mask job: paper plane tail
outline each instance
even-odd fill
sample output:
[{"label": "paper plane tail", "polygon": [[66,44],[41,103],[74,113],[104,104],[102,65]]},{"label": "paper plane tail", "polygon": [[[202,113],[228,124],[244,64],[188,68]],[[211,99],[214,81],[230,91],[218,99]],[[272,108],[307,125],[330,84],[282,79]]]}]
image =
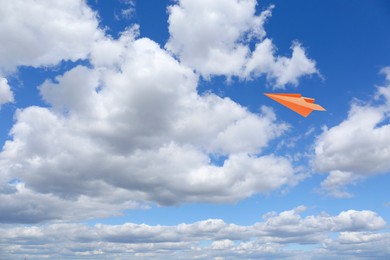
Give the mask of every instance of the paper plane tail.
[{"label": "paper plane tail", "polygon": [[309,103],[314,103],[315,101],[315,99],[311,98],[303,97],[304,100]]}]

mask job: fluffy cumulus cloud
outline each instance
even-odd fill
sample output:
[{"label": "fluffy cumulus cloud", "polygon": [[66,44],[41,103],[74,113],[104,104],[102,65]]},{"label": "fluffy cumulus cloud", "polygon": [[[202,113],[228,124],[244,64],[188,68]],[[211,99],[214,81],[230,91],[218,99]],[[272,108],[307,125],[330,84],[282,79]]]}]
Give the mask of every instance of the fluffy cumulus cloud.
[{"label": "fluffy cumulus cloud", "polygon": [[[213,94],[200,95],[196,92],[198,77],[194,72],[174,59],[156,43],[146,38],[137,39],[137,26],[126,30],[118,40],[106,38],[94,43],[90,55],[91,67],[78,66],[52,80],[45,81],[39,88],[42,98],[49,104],[49,108],[33,106],[17,110],[15,117],[16,121],[10,133],[13,139],[6,141],[0,156],[3,198],[8,214],[3,217],[3,222],[13,222],[11,216],[23,216],[20,222],[36,222],[49,219],[60,219],[85,218],[86,210],[80,210],[73,214],[61,214],[61,210],[46,216],[42,214],[49,205],[56,207],[62,202],[66,206],[73,202],[76,208],[86,206],[91,216],[95,215],[92,205],[104,204],[104,209],[113,205],[112,212],[132,207],[138,203],[153,202],[165,205],[189,202],[231,202],[246,198],[257,193],[267,193],[288,185],[295,185],[301,177],[286,158],[261,153],[270,141],[284,133],[289,128],[286,124],[277,122],[274,113],[264,106],[259,114],[254,114],[228,98],[222,98]],[[48,201],[47,205],[35,211],[20,211],[27,205],[32,208],[36,205],[35,199]],[[27,194],[32,194],[29,200],[21,200],[22,206],[15,205],[6,207]],[[212,158],[216,156],[222,156],[228,158],[220,165],[213,164]],[[107,60],[102,57],[101,50],[112,54]],[[102,210],[98,207],[96,215],[101,215]]]},{"label": "fluffy cumulus cloud", "polygon": [[17,0],[13,1],[1,0],[0,21],[0,44],[2,47],[0,51],[0,72],[11,72],[15,70],[17,66],[45,66],[54,65],[63,59],[75,60],[79,59],[83,59],[87,57],[91,44],[102,35],[101,31],[97,29],[98,23],[96,15],[86,4],[84,0],[73,0],[61,2],[54,2],[49,0],[37,1],[29,1]]},{"label": "fluffy cumulus cloud", "polygon": [[119,189],[112,189],[106,185],[107,193],[114,204],[110,204],[98,198],[94,198],[83,195],[73,199],[63,199],[52,194],[45,194],[33,191],[25,186],[23,183],[16,183],[4,189],[0,190],[0,199],[1,203],[0,208],[1,215],[0,220],[1,223],[15,224],[20,223],[30,224],[45,221],[52,221],[62,219],[87,219],[103,217],[116,216],[121,214],[123,208],[139,208],[143,205],[121,199],[125,202],[120,203],[116,198],[125,196],[125,193]]},{"label": "fluffy cumulus cloud", "polygon": [[89,8],[84,0],[71,0],[60,3],[48,0],[38,1],[28,1],[18,0],[12,1],[0,0],[1,9],[0,12],[0,86],[0,105],[13,101],[13,93],[7,83],[6,79],[1,76],[6,76],[16,71],[18,66],[31,66],[36,67],[57,65],[61,60],[70,60],[75,61],[79,59],[86,59],[94,42],[102,38],[104,33],[98,27],[98,21],[95,13]]},{"label": "fluffy cumulus cloud", "polygon": [[386,77],[386,85],[378,87],[375,96],[377,102],[372,102],[372,104],[365,104],[353,103],[346,120],[335,126],[325,130],[318,138],[315,145],[315,152],[314,165],[318,171],[325,172],[330,172],[330,174],[322,184],[322,187],[331,194],[340,197],[350,196],[350,194],[344,190],[344,186],[370,176],[383,173],[390,172],[390,152],[389,148],[390,138],[390,125],[388,121],[390,114],[390,70],[388,67],[381,70]]},{"label": "fluffy cumulus cloud", "polygon": [[[266,37],[264,26],[267,18],[271,16],[272,6],[256,15],[256,1],[224,0],[211,1],[203,0],[197,1],[181,0],[169,8],[169,26],[170,38],[166,45],[167,49],[173,53],[185,64],[193,68],[201,75],[206,78],[215,75],[224,75],[228,77],[237,76],[241,78],[249,78],[265,74],[269,80],[274,81],[276,87],[281,87],[289,83],[296,85],[300,76],[317,73],[315,62],[307,57],[305,51],[298,42],[292,44],[292,57],[276,56],[276,48],[270,39]],[[250,47],[250,41],[257,41],[253,51]]]},{"label": "fluffy cumulus cloud", "polygon": [[246,65],[244,72],[245,77],[252,76],[258,76],[265,74],[269,80],[275,80],[275,87],[281,87],[289,83],[297,86],[299,77],[316,73],[318,72],[315,66],[315,62],[306,57],[305,50],[298,42],[294,42],[291,48],[292,49],[292,53],[291,57],[275,56],[276,49],[271,40],[266,38],[265,40],[257,44],[256,47]]},{"label": "fluffy cumulus cloud", "polygon": [[314,249],[304,252],[309,257],[324,255],[338,257],[338,252],[350,257],[357,255],[386,256],[390,253],[385,245],[389,240],[388,235],[377,231],[384,228],[386,224],[382,218],[372,211],[344,211],[335,216],[324,214],[301,217],[307,207],[299,206],[297,208],[279,213],[272,212],[265,214],[263,221],[249,226],[243,226],[227,223],[220,219],[210,219],[188,224],[184,223],[173,226],[151,226],[143,224],[126,223],[119,225],[108,225],[98,224],[91,226],[64,223],[25,227],[17,226],[10,228],[0,227],[2,234],[0,244],[3,250],[0,255],[6,258],[16,251],[21,255],[27,255],[32,258],[40,258],[46,256],[77,258],[108,259],[112,258],[123,259],[130,257],[169,259],[182,257],[198,259],[230,259],[259,257],[284,258],[298,259],[302,255],[303,251],[290,247],[297,244],[303,247],[317,245],[319,249]]},{"label": "fluffy cumulus cloud", "polygon": [[6,103],[13,102],[14,100],[13,92],[12,92],[7,80],[7,79],[0,77],[0,106]]}]

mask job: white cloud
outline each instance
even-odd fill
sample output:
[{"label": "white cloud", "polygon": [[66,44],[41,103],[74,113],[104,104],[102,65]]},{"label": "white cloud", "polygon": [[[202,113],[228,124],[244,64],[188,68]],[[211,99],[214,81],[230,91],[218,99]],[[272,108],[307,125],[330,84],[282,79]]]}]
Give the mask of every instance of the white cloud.
[{"label": "white cloud", "polygon": [[[348,114],[348,118],[338,125],[324,131],[318,138],[315,145],[315,152],[314,165],[317,170],[323,172],[331,172],[331,175],[322,183],[322,187],[329,191],[336,196],[347,196],[351,194],[341,190],[344,185],[355,182],[356,180],[380,173],[388,173],[390,170],[390,151],[388,145],[390,142],[390,126],[387,122],[389,116],[390,106],[389,97],[390,83],[386,86],[377,88],[376,98],[382,98],[385,100],[384,104],[378,105],[363,105],[355,103],[352,106]],[[385,73],[387,71],[386,77],[388,78],[390,74],[387,69],[381,70]]]},{"label": "white cloud", "polygon": [[[51,107],[29,107],[16,111],[16,122],[11,131],[12,139],[6,142],[0,155],[1,173],[4,190],[8,190],[8,181],[16,178],[37,196],[55,197],[61,201],[96,200],[109,206],[113,203],[125,209],[128,203],[141,202],[155,202],[163,205],[190,202],[231,202],[246,198],[257,193],[268,193],[287,185],[294,186],[301,178],[287,159],[273,155],[261,155],[261,151],[273,139],[284,133],[288,127],[285,123],[278,123],[271,109],[263,107],[260,114],[254,114],[228,98],[221,98],[213,94],[198,95],[196,91],[198,77],[190,69],[180,64],[154,42],[145,38],[135,40],[136,28],[131,28],[117,40],[107,39],[95,42],[91,54],[92,69],[79,65],[53,81],[47,80],[39,87],[42,97]],[[222,166],[216,166],[211,163],[210,155],[226,155],[227,159]],[[85,215],[76,213],[71,215],[56,214],[53,218],[66,219],[80,218]],[[108,59],[104,59],[99,52],[103,49],[113,55]],[[11,201],[19,195],[20,190],[6,196]],[[40,221],[34,214],[31,221]]]},{"label": "white cloud", "polygon": [[386,119],[386,115],[381,108],[366,106],[353,105],[349,113],[348,118],[338,125],[327,130],[319,137],[316,146],[316,167],[321,171],[339,170],[344,171],[349,171],[363,175],[368,175],[380,172],[385,172],[390,169],[390,165],[388,160],[390,156],[387,145],[390,139],[389,131],[390,129],[388,125],[376,126]]},{"label": "white cloud", "polygon": [[328,240],[324,241],[324,249],[317,255],[324,257],[324,256],[331,257],[335,259],[341,255],[348,256],[352,259],[385,259],[390,257],[390,251],[388,245],[390,242],[390,233],[357,232],[341,232],[339,237],[333,240]]},{"label": "white cloud", "polygon": [[385,67],[381,69],[380,73],[384,75],[388,83],[388,85],[386,86],[379,86],[377,89],[377,95],[374,97],[377,99],[384,97],[387,107],[390,108],[390,67]]},{"label": "white cloud", "polygon": [[[274,213],[265,214],[269,217],[265,221],[246,226],[241,226],[227,223],[219,219],[210,219],[188,224],[183,223],[175,226],[151,225],[127,223],[119,225],[109,225],[97,224],[93,226],[64,223],[33,226],[1,226],[0,230],[2,234],[0,241],[3,256],[7,258],[19,254],[28,256],[33,255],[38,258],[43,254],[51,256],[55,255],[59,258],[65,255],[73,258],[79,255],[91,255],[95,257],[110,258],[114,257],[121,259],[131,256],[147,256],[151,258],[167,259],[178,257],[209,259],[213,257],[225,257],[229,259],[259,257],[283,257],[299,255],[300,251],[292,250],[290,245],[298,244],[302,246],[309,245],[316,245],[320,250],[313,249],[304,252],[310,256],[333,250],[351,256],[355,255],[352,249],[361,249],[362,253],[377,250],[377,254],[388,255],[387,247],[383,247],[383,239],[388,240],[388,233],[373,233],[373,229],[384,229],[385,223],[382,218],[372,211],[360,211],[350,210],[342,212],[335,216],[322,215],[301,217],[305,207],[301,206],[295,209],[278,214]],[[34,249],[25,246],[34,243]],[[340,235],[333,240],[334,235]]]},{"label": "white cloud", "polygon": [[384,228],[386,222],[374,212],[370,211],[360,211],[350,210],[341,212],[338,216],[330,216],[326,214],[321,214],[317,216],[309,216],[302,218],[300,214],[306,211],[306,207],[300,206],[292,210],[282,212],[278,215],[270,213],[266,214],[264,222],[255,224],[260,231],[261,229],[261,234],[267,237],[267,242],[292,243],[301,243],[304,241],[311,243],[319,242],[323,240],[325,231],[349,231],[374,230]]},{"label": "white cloud", "polygon": [[295,42],[291,48],[293,52],[291,58],[280,56],[275,56],[275,47],[270,39],[265,39],[265,40],[257,44],[255,50],[251,55],[251,57],[248,61],[244,73],[247,77],[251,75],[258,76],[265,74],[269,80],[275,79],[276,88],[290,83],[297,86],[299,77],[316,73],[318,73],[314,61],[307,58],[303,47],[299,43]]},{"label": "white cloud", "polygon": [[[293,53],[291,58],[280,56],[275,56],[276,49],[271,40],[265,37],[264,23],[271,14],[272,6],[257,16],[256,12],[256,1],[252,0],[245,1],[233,0],[208,1],[204,0],[196,1],[182,0],[169,8],[169,26],[170,38],[166,45],[167,49],[177,55],[182,62],[194,69],[206,78],[215,75],[224,75],[228,77],[237,76],[241,78],[249,78],[265,74],[269,80],[275,80],[275,87],[281,87],[289,83],[296,85],[300,76],[317,73],[314,61],[307,58],[304,50],[298,43],[294,43],[292,47]],[[249,43],[252,39],[258,41],[254,51],[250,50]]]},{"label": "white cloud", "polygon": [[108,185],[100,184],[95,181],[89,186],[97,188],[105,189],[109,201],[82,195],[77,198],[69,199],[59,197],[52,194],[35,192],[28,188],[22,182],[15,185],[9,185],[7,190],[1,190],[0,197],[0,210],[2,213],[0,217],[0,222],[9,224],[26,223],[33,223],[75,219],[87,219],[109,217],[121,215],[123,208],[139,208],[143,206],[135,202],[131,201],[125,199],[128,193],[120,189],[114,189]]},{"label": "white cloud", "polygon": [[380,72],[380,73],[384,75],[387,81],[390,81],[390,67],[385,67],[381,69]]},{"label": "white cloud", "polygon": [[8,83],[7,79],[0,77],[0,106],[6,103],[13,102],[14,100],[13,92],[8,84]]},{"label": "white cloud", "polygon": [[345,186],[354,182],[354,181],[359,178],[351,172],[346,172],[335,170],[336,171],[331,171],[327,177],[321,184],[321,188],[325,191],[330,195],[334,197],[343,198],[347,198],[352,197],[352,194],[351,194],[345,190]]},{"label": "white cloud", "polygon": [[170,39],[166,45],[167,49],[178,55],[182,62],[194,68],[206,77],[213,74],[220,75],[234,75],[241,70],[249,51],[248,46],[236,42],[244,38],[244,33],[253,33],[254,38],[262,38],[266,35],[263,27],[263,23],[270,14],[270,10],[265,11],[261,16],[255,16],[255,1],[238,1],[234,0],[224,1],[220,0],[216,1],[208,1],[204,0],[196,1],[192,1],[184,0],[175,5],[169,7],[169,25]]},{"label": "white cloud", "polygon": [[346,211],[343,211],[337,216],[333,218],[335,226],[332,230],[341,231],[345,230],[350,231],[373,230],[380,229],[385,227],[385,221],[374,212],[367,210],[358,211],[354,210],[350,210]]},{"label": "white cloud", "polygon": [[233,241],[228,239],[223,239],[225,240],[219,240],[212,242],[211,247],[213,249],[221,250],[225,250],[233,247],[234,246],[234,242]]},{"label": "white cloud", "polygon": [[102,32],[98,29],[98,22],[96,18],[96,14],[89,8],[83,0],[71,0],[62,2],[46,0],[40,1],[36,1],[12,0],[14,1],[1,0],[0,21],[0,44],[2,47],[0,51],[0,72],[6,73],[13,72],[17,66],[48,66],[57,64],[61,60],[74,60],[87,58],[92,43],[102,36]]}]

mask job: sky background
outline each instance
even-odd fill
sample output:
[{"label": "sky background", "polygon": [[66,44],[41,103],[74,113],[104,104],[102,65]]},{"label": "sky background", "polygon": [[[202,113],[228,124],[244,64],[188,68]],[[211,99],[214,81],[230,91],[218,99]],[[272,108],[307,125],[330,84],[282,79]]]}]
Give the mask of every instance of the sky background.
[{"label": "sky background", "polygon": [[[390,189],[390,33],[390,3],[384,0],[336,1],[177,0],[115,1],[92,0],[46,1],[0,0],[0,143],[0,259],[253,259],[362,259],[384,259],[390,257]],[[326,108],[326,112],[315,111],[305,118],[264,96],[268,93],[301,93]]]}]

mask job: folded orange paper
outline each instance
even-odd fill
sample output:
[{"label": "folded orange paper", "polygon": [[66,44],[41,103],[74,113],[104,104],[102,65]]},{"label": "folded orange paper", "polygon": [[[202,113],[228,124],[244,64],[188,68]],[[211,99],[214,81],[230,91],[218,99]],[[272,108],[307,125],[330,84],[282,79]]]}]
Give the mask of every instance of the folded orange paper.
[{"label": "folded orange paper", "polygon": [[317,104],[314,104],[314,99],[312,98],[302,97],[302,95],[300,94],[278,94],[264,93],[266,96],[272,99],[285,106],[303,116],[306,117],[314,110],[321,111],[326,111],[323,107]]}]

